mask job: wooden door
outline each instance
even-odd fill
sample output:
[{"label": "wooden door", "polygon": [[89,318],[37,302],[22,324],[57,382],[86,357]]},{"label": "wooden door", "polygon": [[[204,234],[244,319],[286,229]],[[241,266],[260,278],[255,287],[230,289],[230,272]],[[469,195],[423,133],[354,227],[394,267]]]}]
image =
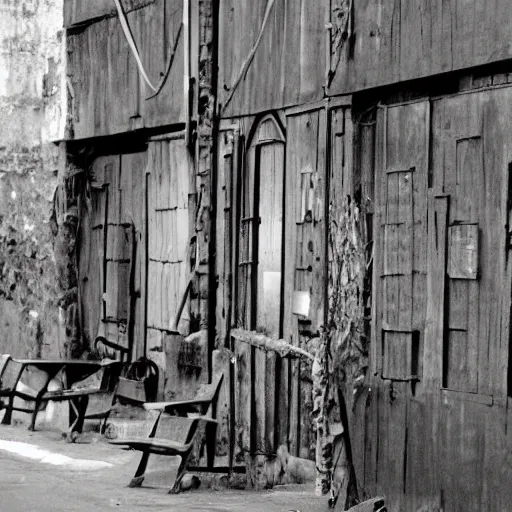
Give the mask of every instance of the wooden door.
[{"label": "wooden door", "polygon": [[443,320],[440,434],[442,467],[441,490],[446,511],[505,510],[503,499],[505,495],[500,484],[503,468],[511,463],[504,458],[505,416],[501,407],[507,396],[506,368],[508,359],[510,310],[510,280],[508,232],[510,210],[510,104],[512,95],[510,88],[486,91],[477,91],[435,101],[433,105],[432,129],[433,141],[433,188],[435,195],[445,197],[446,213],[438,219],[438,225],[445,233],[445,259],[439,261],[445,277],[444,316]]},{"label": "wooden door", "polygon": [[365,484],[372,493],[385,494],[391,510],[443,509],[448,512],[506,509],[506,492],[500,483],[511,465],[506,452],[506,416],[511,284],[509,233],[511,196],[510,179],[511,146],[510,141],[511,89],[496,89],[461,94],[443,98],[380,108],[377,119],[376,198],[373,301],[372,377],[366,437]]},{"label": "wooden door", "polygon": [[97,157],[92,166],[90,192],[84,196],[88,212],[85,225],[82,229],[83,239],[79,265],[83,290],[82,307],[84,328],[91,345],[100,333],[114,343],[131,350],[129,357],[137,357],[144,354],[143,272],[145,255],[144,232],[144,176],[146,161],[146,153],[132,153]]},{"label": "wooden door", "polygon": [[[237,326],[249,330],[256,330],[276,339],[281,335],[282,315],[283,203],[284,189],[285,141],[282,129],[274,116],[268,115],[261,119],[254,128],[253,135],[247,147],[240,179],[241,183],[239,215],[238,251],[235,318]],[[275,353],[268,353],[243,344],[236,344],[234,348],[237,355],[238,381],[236,385],[236,423],[238,443],[235,454],[238,458],[242,453],[275,455],[279,443],[276,417],[278,413],[277,396],[279,381],[275,374],[281,374]]]},{"label": "wooden door", "polygon": [[145,249],[142,241],[144,230],[143,222],[144,212],[143,192],[146,157],[145,153],[120,154],[117,166],[109,173],[107,217],[105,239],[105,261],[104,322],[107,338],[131,349],[130,357],[135,358],[143,354],[144,345],[142,337],[143,333],[144,317],[142,313],[141,272]]},{"label": "wooden door", "polygon": [[493,362],[502,343],[503,288],[507,286],[504,273],[508,257],[504,228],[508,223],[507,215],[508,163],[509,143],[507,139],[508,121],[504,114],[508,111],[509,89],[461,95],[435,102],[433,113],[433,135],[435,142],[433,154],[434,191],[447,197],[448,204],[447,227],[445,337],[443,351],[443,388],[461,392],[493,395],[496,391]]},{"label": "wooden door", "polygon": [[277,337],[280,335],[281,315],[282,230],[284,181],[284,138],[280,127],[272,116],[267,116],[259,122],[252,141],[248,147],[242,182],[241,213],[239,239],[239,271],[240,281],[238,291],[238,325],[247,329],[256,329],[268,335]]},{"label": "wooden door", "polygon": [[[325,210],[326,189],[327,113],[325,109],[307,110],[297,109],[287,114],[287,137],[285,199],[284,309],[283,336],[289,342],[306,350],[314,351],[311,341],[318,335],[324,323],[326,285],[325,230],[326,215]],[[287,440],[290,453],[305,458],[313,459],[315,455],[316,436],[311,421],[313,407],[311,365],[308,361],[291,360],[283,370],[281,380],[289,383],[289,389],[284,391],[289,411]],[[337,180],[343,171],[341,159],[333,162]],[[342,122],[338,132],[344,132],[345,126]]]},{"label": "wooden door", "polygon": [[257,153],[259,200],[258,206],[259,216],[259,234],[257,242],[258,252],[257,282],[256,329],[270,336],[280,336],[281,298],[281,281],[282,247],[284,160],[284,143],[272,143],[259,145]]},{"label": "wooden door", "polygon": [[[432,441],[427,429],[418,432],[417,423],[422,418],[411,412],[411,396],[422,389],[423,369],[423,348],[426,324],[426,296],[427,213],[429,106],[427,100],[403,105],[396,105],[379,108],[377,119],[377,155],[375,169],[375,192],[373,309],[371,398],[369,402],[371,422],[366,433],[365,483],[371,492],[386,494],[389,510],[413,510],[411,503],[407,501],[413,493],[421,493],[426,503],[436,503],[439,494],[430,488],[430,476],[427,470],[421,482],[417,478],[418,470],[426,465],[424,455],[430,449],[418,450],[421,443],[428,445]],[[428,410],[424,396],[419,394],[417,411]]]},{"label": "wooden door", "polygon": [[[190,332],[189,298],[187,294],[186,305],[178,319],[179,308],[186,291],[189,278],[190,232],[189,207],[190,161],[184,138],[170,138],[151,142],[148,149],[147,204],[147,296],[146,331],[147,341],[146,350],[147,356],[155,361],[160,368],[160,389],[164,390],[164,378],[168,377],[169,365],[176,365],[180,346],[165,346],[164,339],[169,331],[179,331],[184,337]],[[176,386],[181,383],[177,373],[177,367],[173,366]],[[165,351],[172,353],[175,360],[166,362]],[[171,340],[179,344],[179,337]],[[179,393],[174,388],[173,393]]]}]

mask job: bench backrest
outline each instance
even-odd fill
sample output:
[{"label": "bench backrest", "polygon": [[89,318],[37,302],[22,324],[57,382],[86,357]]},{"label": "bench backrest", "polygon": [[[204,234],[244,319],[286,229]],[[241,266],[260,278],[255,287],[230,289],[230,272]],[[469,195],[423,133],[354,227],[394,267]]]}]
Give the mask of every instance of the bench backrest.
[{"label": "bench backrest", "polygon": [[209,402],[209,406],[206,403],[201,414],[206,415],[211,408],[212,417],[215,418],[216,414],[217,403],[221,385],[223,380],[223,375],[222,373],[213,377],[212,383],[208,384],[201,384],[198,389],[195,395],[194,399],[198,400],[203,399]]},{"label": "bench backrest", "polygon": [[19,381],[22,372],[24,367],[21,363],[12,358],[8,355],[4,355],[1,359],[0,364],[0,389],[5,390],[14,390]]},{"label": "bench backrest", "polygon": [[119,344],[114,341],[108,339],[105,335],[100,333],[95,340],[94,347],[97,352],[103,357],[114,358],[123,362],[129,361],[131,349],[125,346]]},{"label": "bench backrest", "polygon": [[197,416],[210,416],[214,420],[216,416],[217,403],[221,385],[223,380],[223,374],[215,376],[211,384],[202,384],[193,399],[206,401],[200,406],[197,414],[190,414],[186,417],[173,415],[162,411],[157,421],[156,428],[150,437],[171,440],[177,443],[187,444],[192,442],[199,425]]},{"label": "bench backrest", "polygon": [[10,359],[11,361],[11,356],[7,354],[5,354],[0,357],[0,382],[4,371],[9,361]]}]

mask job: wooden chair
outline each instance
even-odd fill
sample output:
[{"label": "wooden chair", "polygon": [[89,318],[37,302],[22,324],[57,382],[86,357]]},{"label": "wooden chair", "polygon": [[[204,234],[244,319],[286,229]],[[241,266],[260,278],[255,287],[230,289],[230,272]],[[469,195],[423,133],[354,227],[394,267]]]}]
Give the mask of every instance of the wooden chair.
[{"label": "wooden chair", "polygon": [[85,414],[85,419],[92,420],[103,420],[103,425],[100,432],[105,433],[107,424],[109,418],[113,407],[119,402],[126,404],[137,406],[143,406],[147,400],[154,400],[156,396],[155,392],[150,394],[145,388],[143,380],[132,380],[125,377],[125,370],[131,366],[139,364],[143,364],[147,366],[147,371],[154,379],[157,386],[159,370],[157,364],[147,358],[144,362],[137,361],[133,363],[125,363],[116,377],[115,385],[110,387],[110,398],[105,409],[106,410]]},{"label": "wooden chair", "polygon": [[[144,480],[150,454],[173,456],[180,456],[181,460],[173,486],[169,492],[174,493],[179,492],[180,483],[187,470],[192,451],[199,431],[200,422],[205,422],[205,430],[207,457],[207,467],[194,467],[194,471],[211,471],[214,467],[214,462],[217,424],[216,415],[217,404],[220,388],[223,378],[222,373],[210,385],[202,385],[193,399],[173,402],[157,402],[144,404],[145,409],[160,411],[148,438],[136,438],[116,439],[108,442],[118,445],[126,445],[143,453],[137,470],[128,487],[141,486]],[[184,442],[175,441],[176,416],[188,419],[189,424],[188,431]]]}]

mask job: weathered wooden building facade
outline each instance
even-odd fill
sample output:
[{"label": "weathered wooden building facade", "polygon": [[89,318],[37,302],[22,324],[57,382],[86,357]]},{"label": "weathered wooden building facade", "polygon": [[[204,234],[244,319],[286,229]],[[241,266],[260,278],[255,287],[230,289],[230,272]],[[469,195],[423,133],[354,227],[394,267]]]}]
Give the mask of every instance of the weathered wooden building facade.
[{"label": "weathered wooden building facade", "polygon": [[[149,355],[164,371],[161,392],[171,394],[186,363],[208,379],[214,349],[229,348],[232,352],[225,434],[232,432],[234,456],[273,456],[281,445],[294,455],[314,459],[316,436],[311,418],[313,405],[311,364],[260,350],[231,335],[232,327],[263,333],[315,353],[320,339],[329,340],[329,364],[344,395],[342,416],[359,497],[387,495],[390,511],[502,511],[510,509],[512,472],[510,345],[511,273],[510,259],[512,50],[508,41],[512,20],[508,2],[414,0],[342,1],[270,0],[156,0],[121,2],[141,61],[150,79],[163,83],[155,96],[141,77],[113,1],[66,2],[69,88],[72,136],[68,142],[70,193],[80,197],[79,297],[84,346],[93,341],[99,326],[121,342],[133,338],[132,356]],[[195,335],[201,356],[184,359],[175,343],[182,343],[176,333]]]}]

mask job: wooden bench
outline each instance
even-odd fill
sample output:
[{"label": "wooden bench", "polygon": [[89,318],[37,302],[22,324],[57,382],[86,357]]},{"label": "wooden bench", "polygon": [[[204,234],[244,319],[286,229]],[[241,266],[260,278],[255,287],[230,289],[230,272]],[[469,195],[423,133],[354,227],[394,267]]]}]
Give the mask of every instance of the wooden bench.
[{"label": "wooden bench", "polygon": [[[89,396],[96,394],[112,394],[114,384],[117,380],[121,366],[120,362],[111,360],[97,361],[65,360],[45,360],[15,359],[8,355],[3,355],[0,360],[0,408],[6,410],[1,424],[10,424],[12,420],[12,414],[15,410],[32,414],[29,430],[34,430],[37,415],[43,403],[51,401],[69,401],[70,407],[70,417],[68,433],[68,440],[73,440],[77,433],[81,432],[86,414]],[[33,367],[47,373],[42,386],[37,391],[27,386],[20,387],[22,375],[28,367]],[[81,388],[76,384],[86,379],[100,370],[104,371],[99,386],[95,387],[86,386]],[[48,391],[48,384],[61,372],[67,388],[54,391]],[[34,403],[33,407],[22,407],[15,404],[15,398]]]},{"label": "wooden bench", "polygon": [[[216,417],[217,402],[220,388],[223,378],[222,374],[213,380],[211,384],[201,386],[193,399],[171,402],[144,403],[144,409],[160,411],[148,437],[137,437],[112,440],[108,443],[119,445],[126,445],[131,448],[142,452],[142,456],[136,472],[129,485],[131,487],[141,486],[144,480],[150,454],[173,456],[180,456],[181,460],[175,480],[169,493],[178,493],[182,479],[189,467],[189,462],[197,436],[200,431],[198,427],[202,421],[206,426],[205,430],[207,458],[207,467],[194,467],[192,471],[215,471],[214,464],[217,422]],[[189,422],[188,432],[183,442],[176,441],[173,429],[177,417],[187,418]]]}]

